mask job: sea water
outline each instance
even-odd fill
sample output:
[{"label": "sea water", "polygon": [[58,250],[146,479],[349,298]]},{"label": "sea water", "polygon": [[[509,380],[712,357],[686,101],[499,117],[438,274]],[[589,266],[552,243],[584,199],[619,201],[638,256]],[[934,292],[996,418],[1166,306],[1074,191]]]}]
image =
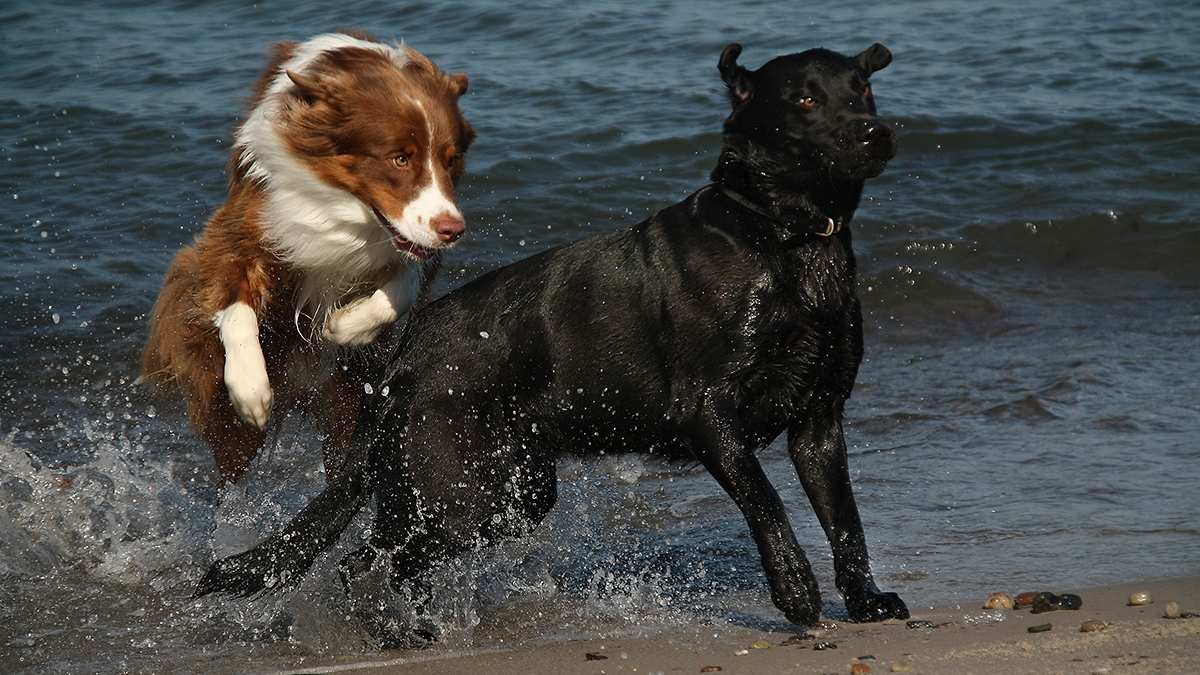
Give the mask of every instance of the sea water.
[{"label": "sea water", "polygon": [[[846,418],[851,468],[877,581],[915,607],[945,602],[980,603],[991,591],[1051,590],[1200,572],[1200,89],[1200,7],[1194,2],[716,2],[456,2],[258,3],[217,1],[50,3],[14,0],[0,12],[0,672],[246,672],[372,658],[377,654],[343,597],[333,565],[368,533],[361,518],[297,589],[251,601],[188,597],[207,565],[274,532],[324,485],[314,431],[301,421],[287,424],[238,489],[221,488],[209,450],[190,432],[179,401],[153,398],[136,382],[149,311],[169,261],[223,201],[229,139],[272,43],[350,26],[407,44],[472,82],[461,104],[479,133],[460,192],[470,231],[447,257],[441,292],[547,247],[631,225],[707,183],[729,104],[715,65],[724,45],[740,41],[749,68],[777,55],[822,46],[853,54],[882,41],[896,60],[872,78],[879,109],[900,134],[900,152],[882,176],[869,182],[854,224],[868,350]],[[438,574],[429,612],[448,652],[667,628],[683,636],[733,626],[789,629],[771,603],[755,547],[735,506],[700,467],[631,458],[561,462],[559,504],[529,537],[460,556]],[[781,442],[761,453],[819,577],[829,616],[841,616],[828,549]]]}]

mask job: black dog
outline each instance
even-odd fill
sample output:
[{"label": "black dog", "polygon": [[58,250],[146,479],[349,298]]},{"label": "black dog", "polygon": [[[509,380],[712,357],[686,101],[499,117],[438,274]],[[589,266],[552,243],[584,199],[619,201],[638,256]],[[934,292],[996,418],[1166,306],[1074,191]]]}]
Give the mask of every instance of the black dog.
[{"label": "black dog", "polygon": [[862,332],[849,225],[866,179],[878,175],[895,153],[895,135],[877,115],[868,77],[891,62],[891,53],[878,43],[853,58],[820,48],[774,59],[754,72],[736,64],[740,45],[726,47],[718,64],[733,103],[712,184],[628,230],[581,240],[492,272],[430,305],[410,320],[385,375],[365,401],[344,471],[285,528],[255,549],[217,562],[199,584],[197,595],[218,591],[247,595],[298,580],[375,493],[378,507],[371,545],[345,558],[342,573],[351,578],[371,565],[378,551],[390,552],[394,586],[418,578],[441,561],[481,542],[519,534],[540,522],[556,500],[555,458],[564,454],[645,452],[700,461],[741,508],[758,547],[775,603],[792,622],[812,625],[820,615],[819,587],[775,491],[754,454],[786,430],[792,460],[833,549],[837,585],[853,622],[909,616],[897,594],[879,592],[871,576],[864,534],[851,486],[841,419],[862,355]]}]

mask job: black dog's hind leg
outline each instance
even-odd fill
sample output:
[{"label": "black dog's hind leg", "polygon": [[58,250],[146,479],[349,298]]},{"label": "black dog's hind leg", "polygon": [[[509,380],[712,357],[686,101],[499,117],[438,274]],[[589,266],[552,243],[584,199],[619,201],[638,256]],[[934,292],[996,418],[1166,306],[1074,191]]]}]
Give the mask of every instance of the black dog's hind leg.
[{"label": "black dog's hind leg", "polygon": [[710,473],[733,499],[742,512],[757,545],[771,590],[773,602],[792,623],[814,626],[820,617],[820,591],[810,565],[796,539],[784,506],[757,459],[744,440],[734,405],[719,404],[714,416],[695,426],[696,455]]},{"label": "black dog's hind leg", "polygon": [[897,594],[881,592],[874,583],[870,568],[864,532],[852,490],[845,443],[839,414],[828,413],[811,417],[789,429],[789,449],[800,479],[831,545],[834,561],[836,585],[843,596],[850,619],[856,623],[908,618],[909,612]]}]

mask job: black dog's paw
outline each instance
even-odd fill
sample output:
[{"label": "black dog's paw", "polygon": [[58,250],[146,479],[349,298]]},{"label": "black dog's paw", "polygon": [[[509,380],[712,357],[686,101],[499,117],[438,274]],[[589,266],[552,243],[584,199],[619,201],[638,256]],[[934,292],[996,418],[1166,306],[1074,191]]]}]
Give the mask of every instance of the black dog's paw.
[{"label": "black dog's paw", "polygon": [[791,623],[807,626],[814,626],[819,623],[821,611],[821,596],[816,584],[815,577],[810,583],[802,585],[793,593],[789,594],[785,601],[778,596],[773,597],[774,604],[780,609]]},{"label": "black dog's paw", "polygon": [[198,598],[211,593],[222,593],[239,597],[249,597],[276,585],[278,581],[266,570],[262,560],[252,551],[216,561],[197,585],[192,597]]},{"label": "black dog's paw", "polygon": [[870,589],[846,598],[846,607],[850,620],[857,623],[876,622],[891,619],[907,619],[910,615],[906,605],[897,593],[883,592],[874,589]]},{"label": "black dog's paw", "polygon": [[442,630],[431,618],[420,614],[412,615],[405,612],[396,612],[396,607],[389,610],[385,609],[383,614],[375,613],[368,615],[360,614],[362,625],[380,650],[411,650],[424,649],[437,644],[440,640]]},{"label": "black dog's paw", "polygon": [[795,608],[785,611],[785,615],[789,622],[800,625],[807,626],[816,626],[820,621],[820,605],[819,602],[814,605]]},{"label": "black dog's paw", "polygon": [[436,628],[431,628],[424,626],[409,626],[392,618],[365,626],[371,636],[380,650],[411,650],[427,648],[437,643],[439,639]]}]

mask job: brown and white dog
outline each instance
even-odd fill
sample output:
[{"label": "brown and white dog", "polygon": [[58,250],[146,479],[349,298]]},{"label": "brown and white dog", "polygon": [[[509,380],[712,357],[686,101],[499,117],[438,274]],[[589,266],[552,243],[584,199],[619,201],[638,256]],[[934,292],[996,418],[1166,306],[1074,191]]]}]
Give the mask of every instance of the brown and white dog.
[{"label": "brown and white dog", "polygon": [[352,431],[369,364],[364,356],[344,347],[365,346],[412,308],[441,253],[461,237],[466,227],[454,194],[474,132],[457,105],[468,84],[465,74],[444,74],[427,58],[408,48],[388,46],[366,36],[337,33],[279,45],[257,88],[247,117],[237,130],[229,168],[229,197],[194,242],[175,257],[151,315],[142,375],[159,389],[179,388],[186,398],[193,426],[213,449],[221,477],[236,483],[266,440],[269,421],[276,426],[288,409],[310,410],[325,433],[324,458],[327,471],[336,471]]}]

